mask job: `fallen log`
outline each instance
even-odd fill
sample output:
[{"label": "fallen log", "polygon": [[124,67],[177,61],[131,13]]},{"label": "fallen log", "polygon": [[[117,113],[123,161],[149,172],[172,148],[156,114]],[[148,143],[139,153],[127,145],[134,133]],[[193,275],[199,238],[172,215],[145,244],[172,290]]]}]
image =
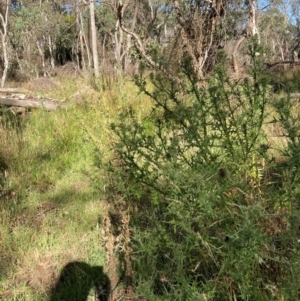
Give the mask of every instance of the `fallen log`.
[{"label": "fallen log", "polygon": [[289,64],[294,66],[299,65],[300,65],[300,62],[292,60],[288,60],[290,61],[280,61],[273,63],[264,63],[265,66],[269,69],[277,65],[282,65]]},{"label": "fallen log", "polygon": [[28,93],[28,91],[24,89],[20,88],[22,89],[18,88],[0,88],[0,93]]},{"label": "fallen log", "polygon": [[300,93],[291,93],[289,96],[292,98],[300,98]]},{"label": "fallen log", "polygon": [[11,106],[15,106],[29,108],[43,108],[48,111],[52,111],[57,109],[58,108],[64,108],[67,106],[50,100],[46,100],[26,99],[16,99],[4,98],[0,98],[0,105]]}]

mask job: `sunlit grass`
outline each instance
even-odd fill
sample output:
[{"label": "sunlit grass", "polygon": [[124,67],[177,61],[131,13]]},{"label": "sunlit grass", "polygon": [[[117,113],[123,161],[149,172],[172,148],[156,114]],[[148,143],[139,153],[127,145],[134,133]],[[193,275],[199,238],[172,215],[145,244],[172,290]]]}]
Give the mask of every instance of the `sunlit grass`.
[{"label": "sunlit grass", "polygon": [[[10,116],[9,120],[2,117],[0,128],[1,141],[0,150],[2,168],[1,177],[3,183],[1,187],[0,220],[0,246],[2,274],[0,280],[0,296],[6,300],[47,300],[49,287],[54,280],[44,279],[44,286],[36,279],[42,274],[53,273],[58,276],[60,269],[69,261],[82,261],[94,266],[106,266],[101,226],[103,215],[103,203],[105,183],[105,171],[99,169],[95,178],[95,152],[107,161],[112,153],[111,142],[115,140],[109,126],[119,114],[131,106],[139,114],[151,106],[150,102],[137,93],[137,89],[132,82],[116,83],[115,89],[98,92],[92,89],[86,81],[71,79],[60,79],[57,88],[47,92],[47,97],[65,101],[67,108],[49,112],[42,110],[34,110],[24,117]],[[20,126],[15,126],[15,121],[20,121]],[[44,91],[33,91],[38,94]]]}]

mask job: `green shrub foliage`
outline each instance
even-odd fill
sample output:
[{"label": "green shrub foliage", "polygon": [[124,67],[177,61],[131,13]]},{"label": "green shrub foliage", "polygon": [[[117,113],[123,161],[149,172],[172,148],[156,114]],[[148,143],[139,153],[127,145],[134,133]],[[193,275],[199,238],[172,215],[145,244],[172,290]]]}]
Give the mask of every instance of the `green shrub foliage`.
[{"label": "green shrub foliage", "polygon": [[[146,77],[142,74],[136,77],[136,82],[142,92],[148,95],[154,102],[153,109],[146,117],[140,118],[136,116],[133,109],[120,116],[119,122],[112,126],[119,139],[115,146],[119,164],[118,169],[114,169],[114,183],[120,183],[116,187],[126,201],[131,215],[133,280],[138,292],[154,300],[298,300],[299,252],[297,237],[296,207],[291,210],[291,203],[296,201],[297,193],[289,176],[284,177],[284,185],[273,185],[272,173],[267,180],[261,170],[261,162],[269,160],[267,154],[269,146],[263,130],[269,112],[270,98],[268,76],[263,72],[260,58],[253,55],[253,68],[245,79],[235,82],[231,81],[226,71],[227,58],[220,52],[219,64],[210,78],[202,81],[193,76],[188,59],[182,63],[181,84],[176,83],[160,73],[152,73]],[[259,52],[255,44],[250,47],[251,53]],[[290,116],[281,116],[281,122],[287,122]],[[116,181],[116,171],[121,169],[120,178]],[[294,175],[293,182],[298,181]]]}]

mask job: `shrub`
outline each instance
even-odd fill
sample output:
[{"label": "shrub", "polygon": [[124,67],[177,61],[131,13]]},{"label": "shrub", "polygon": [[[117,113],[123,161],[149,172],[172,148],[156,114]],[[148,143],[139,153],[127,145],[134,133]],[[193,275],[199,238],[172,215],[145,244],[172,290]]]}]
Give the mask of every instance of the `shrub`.
[{"label": "shrub", "polygon": [[[115,146],[119,161],[118,168],[114,170],[114,184],[126,200],[131,217],[134,279],[137,290],[152,300],[278,300],[283,297],[291,300],[297,296],[298,290],[291,276],[300,271],[296,266],[298,250],[289,220],[295,214],[286,209],[279,211],[277,199],[268,199],[259,176],[260,161],[265,157],[269,145],[262,131],[268,113],[269,87],[268,76],[262,72],[260,57],[252,56],[254,66],[245,80],[233,83],[225,71],[226,58],[220,53],[220,64],[209,79],[200,82],[192,75],[189,59],[182,63],[181,86],[157,72],[146,78],[142,74],[135,79],[141,91],[153,99],[154,103],[152,111],[140,121],[132,112],[124,113],[112,127],[119,139]],[[250,49],[252,53],[258,52],[255,43]],[[289,199],[291,195],[282,192],[281,196]],[[120,178],[116,182],[116,174],[121,169]]]}]

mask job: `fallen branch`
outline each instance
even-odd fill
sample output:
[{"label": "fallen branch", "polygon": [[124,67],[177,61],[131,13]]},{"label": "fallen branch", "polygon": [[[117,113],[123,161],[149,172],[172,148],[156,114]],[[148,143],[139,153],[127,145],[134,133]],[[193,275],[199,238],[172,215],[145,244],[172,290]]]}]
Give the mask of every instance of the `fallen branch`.
[{"label": "fallen branch", "polygon": [[292,98],[300,98],[300,93],[291,93],[289,96]]},{"label": "fallen branch", "polygon": [[23,89],[15,88],[0,88],[0,93],[25,93],[27,92]]},{"label": "fallen branch", "polygon": [[50,100],[44,100],[24,99],[16,99],[4,98],[0,98],[0,105],[11,106],[15,106],[29,108],[43,108],[48,111],[52,111],[57,109],[58,108],[64,108],[67,106]]},{"label": "fallen branch", "polygon": [[291,64],[292,65],[300,65],[300,62],[295,61],[291,60],[289,61],[280,61],[273,63],[264,63],[264,66],[265,64],[267,68],[271,68],[277,65]]}]

